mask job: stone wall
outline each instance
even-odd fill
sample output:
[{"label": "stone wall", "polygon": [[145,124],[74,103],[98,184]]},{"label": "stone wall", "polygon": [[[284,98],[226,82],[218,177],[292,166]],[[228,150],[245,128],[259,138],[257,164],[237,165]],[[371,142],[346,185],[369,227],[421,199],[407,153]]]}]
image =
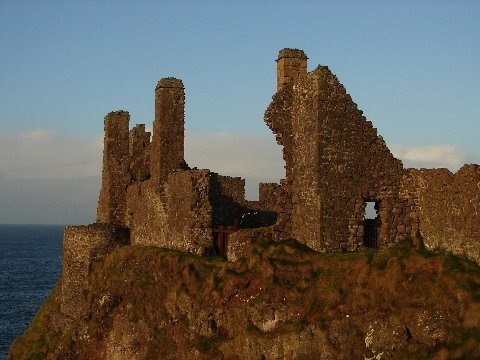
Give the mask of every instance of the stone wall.
[{"label": "stone wall", "polygon": [[362,226],[365,214],[365,201],[377,202],[379,209],[378,247],[386,247],[399,240],[406,235],[404,220],[404,205],[399,196],[400,184],[403,173],[402,162],[393,157],[383,140],[372,125],[363,115],[336,77],[327,67],[318,67],[310,76],[310,86],[308,90],[311,94],[312,105],[303,101],[302,106],[313,106],[319,129],[318,148],[318,164],[314,168],[318,173],[317,181],[320,186],[320,194],[323,241],[327,250],[355,250],[363,244],[364,230]]},{"label": "stone wall", "polygon": [[290,222],[292,227],[292,236],[311,247],[318,250],[322,250],[330,245],[325,239],[325,222],[321,215],[323,199],[322,186],[327,184],[320,183],[320,174],[319,170],[320,160],[320,123],[316,106],[315,89],[312,76],[308,74],[301,74],[289,84],[288,89],[293,94],[291,107],[292,139],[292,159],[291,178],[289,179],[292,203]]},{"label": "stone wall", "polygon": [[303,53],[294,49],[281,50],[277,64],[277,78],[283,78],[286,71],[291,74],[287,81],[283,81],[265,114],[265,121],[274,133],[279,144],[283,146],[286,171],[286,178],[282,184],[283,196],[277,229],[287,236],[292,236],[311,247],[321,251],[332,251],[355,250],[363,245],[364,229],[365,201],[373,201],[379,204],[379,246],[388,246],[408,234],[405,222],[406,206],[399,194],[403,170],[401,162],[393,157],[371,123],[367,121],[338,80],[327,67],[320,66],[309,74],[303,70],[295,72],[285,69],[284,54],[289,53],[292,57],[297,56],[297,62],[303,62],[306,58]]},{"label": "stone wall", "polygon": [[132,244],[154,246],[166,246],[166,240],[168,236],[168,230],[167,225],[168,221],[167,214],[166,205],[161,197],[160,191],[155,183],[150,180],[140,182],[135,182],[128,187],[127,194],[127,210],[128,214],[126,224],[131,230],[131,236]]},{"label": "stone wall", "polygon": [[61,299],[60,310],[63,314],[73,318],[77,318],[87,310],[82,308],[82,300],[84,291],[88,286],[88,276],[90,267],[92,262],[100,260],[120,244],[125,244],[129,243],[129,233],[128,229],[117,225],[105,224],[93,224],[95,225],[77,226],[66,227],[64,231],[61,285]]},{"label": "stone wall", "polygon": [[[102,182],[97,211],[97,225],[66,227],[64,235],[61,286],[61,313],[71,318],[79,318],[85,314],[81,299],[87,287],[90,266],[120,244],[128,244],[163,247],[199,254],[211,254],[215,248],[221,255],[227,246],[226,259],[235,261],[249,254],[251,239],[279,240],[292,237],[318,251],[354,251],[364,246],[365,201],[374,201],[379,209],[377,223],[378,247],[387,247],[407,236],[421,234],[427,247],[446,249],[480,262],[480,165],[466,165],[454,174],[445,169],[425,170],[404,170],[401,162],[394,158],[375,128],[363,115],[334,74],[322,65],[307,73],[307,57],[303,51],[295,49],[282,49],[277,62],[277,91],[263,118],[283,148],[286,178],[279,184],[259,184],[259,201],[245,201],[245,181],[241,178],[224,176],[205,170],[189,169],[184,160],[184,90],[182,80],[171,78],[160,79],[155,90],[155,115],[152,140],[144,125],[137,125],[129,132],[129,113],[124,111],[110,112],[104,119],[105,133],[103,159]],[[241,229],[229,235],[228,241],[213,230],[217,226],[236,225],[239,218]]]},{"label": "stone wall", "polygon": [[282,210],[279,206],[279,200],[283,193],[281,185],[276,183],[259,183],[259,198],[258,202],[259,208],[268,211],[272,211],[278,213]]},{"label": "stone wall", "polygon": [[126,212],[126,190],[130,181],[129,162],[129,113],[124,111],[116,111],[106,115],[104,119],[104,145],[103,156],[102,183],[97,210],[97,222],[106,223],[124,224]]},{"label": "stone wall", "polygon": [[167,202],[168,230],[165,247],[177,249],[201,255],[207,252],[213,246],[212,231],[212,206],[209,198],[209,194],[211,189],[210,180],[210,172],[207,170],[190,170],[188,171],[181,171],[170,175],[166,186]]},{"label": "stone wall", "polygon": [[282,194],[278,199],[279,214],[277,223],[275,227],[278,233],[279,238],[283,238],[284,234],[287,238],[292,232],[291,220],[292,206],[292,189],[293,175],[292,171],[293,167],[293,151],[292,147],[293,142],[292,121],[292,112],[293,95],[290,87],[288,88],[282,88],[278,89],[266,111],[264,117],[264,121],[274,134],[278,144],[282,146],[282,152],[285,163],[285,168],[286,178],[281,181],[281,186]]},{"label": "stone wall", "polygon": [[480,262],[480,165],[465,165],[454,174],[446,169],[409,169],[404,180],[403,186],[409,190],[408,195],[412,204],[414,204],[412,214],[417,216],[419,230],[427,247],[447,249],[458,255],[463,255]]}]

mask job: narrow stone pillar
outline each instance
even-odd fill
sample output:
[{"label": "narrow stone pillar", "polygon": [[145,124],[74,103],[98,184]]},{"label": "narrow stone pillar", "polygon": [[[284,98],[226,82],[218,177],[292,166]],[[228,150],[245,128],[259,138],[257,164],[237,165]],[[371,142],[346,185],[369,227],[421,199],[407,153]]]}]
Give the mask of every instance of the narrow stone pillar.
[{"label": "narrow stone pillar", "polygon": [[169,174],[175,170],[180,169],[184,161],[184,107],[185,99],[183,83],[180,79],[172,78],[163,78],[158,83],[155,90],[155,118],[153,126],[153,134],[151,148],[151,179],[159,188],[163,186]]},{"label": "narrow stone pillar", "polygon": [[145,181],[150,175],[150,165],[149,150],[151,133],[145,131],[145,124],[138,124],[130,130],[130,143],[129,147],[130,159],[130,173],[133,181]]},{"label": "narrow stone pillar", "polygon": [[102,223],[124,224],[126,209],[126,191],[130,180],[129,173],[129,113],[125,111],[116,111],[106,115],[104,119],[104,141],[103,160],[102,183],[97,210],[97,222]]},{"label": "narrow stone pillar", "polygon": [[129,148],[130,162],[140,157],[144,153],[145,149],[150,143],[151,132],[145,132],[145,124],[138,124],[130,130],[129,140],[130,144]]},{"label": "narrow stone pillar", "polygon": [[307,73],[307,57],[303,50],[286,48],[281,50],[280,50],[277,61],[277,90],[279,89],[288,83],[296,76],[300,73]]}]

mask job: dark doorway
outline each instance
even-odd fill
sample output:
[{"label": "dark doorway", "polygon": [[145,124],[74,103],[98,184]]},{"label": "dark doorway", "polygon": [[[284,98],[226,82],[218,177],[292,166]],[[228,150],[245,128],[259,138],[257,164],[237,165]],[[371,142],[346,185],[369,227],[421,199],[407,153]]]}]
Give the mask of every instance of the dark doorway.
[{"label": "dark doorway", "polygon": [[238,231],[239,227],[239,220],[234,218],[234,222],[233,226],[218,225],[213,227],[213,242],[215,254],[221,256],[225,258],[227,257],[228,245],[228,239],[230,234]]},{"label": "dark doorway", "polygon": [[378,238],[379,218],[378,214],[379,206],[379,202],[373,201],[366,201],[365,204],[364,227],[364,236],[363,243],[365,247],[372,248],[378,248]]}]

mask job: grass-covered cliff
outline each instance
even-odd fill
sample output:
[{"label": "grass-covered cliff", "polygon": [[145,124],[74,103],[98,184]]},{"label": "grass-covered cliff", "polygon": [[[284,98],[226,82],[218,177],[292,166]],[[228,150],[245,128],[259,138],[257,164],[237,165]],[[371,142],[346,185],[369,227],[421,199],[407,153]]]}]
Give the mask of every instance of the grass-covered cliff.
[{"label": "grass-covered cliff", "polygon": [[474,263],[448,254],[416,249],[407,241],[391,249],[327,255],[315,252],[293,240],[277,243],[259,241],[251,245],[250,256],[236,263],[229,263],[220,258],[200,257],[158,248],[127,246],[119,247],[101,261],[94,263],[90,270],[89,288],[82,294],[89,310],[79,321],[68,320],[59,313],[59,290],[55,288],[26,332],[12,345],[10,359],[285,359],[480,359],[480,268]]}]

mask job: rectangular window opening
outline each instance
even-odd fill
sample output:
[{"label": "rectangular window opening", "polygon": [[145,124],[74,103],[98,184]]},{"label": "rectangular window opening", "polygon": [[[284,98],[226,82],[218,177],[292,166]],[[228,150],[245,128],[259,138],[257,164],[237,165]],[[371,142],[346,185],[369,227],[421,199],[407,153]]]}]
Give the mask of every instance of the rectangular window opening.
[{"label": "rectangular window opening", "polygon": [[372,248],[378,248],[378,237],[379,223],[380,223],[378,214],[379,214],[379,201],[365,201],[364,226],[364,238],[363,242],[365,247]]},{"label": "rectangular window opening", "polygon": [[366,201],[365,204],[365,211],[364,218],[367,219],[376,219],[378,215],[377,207],[378,208],[376,201]]}]

